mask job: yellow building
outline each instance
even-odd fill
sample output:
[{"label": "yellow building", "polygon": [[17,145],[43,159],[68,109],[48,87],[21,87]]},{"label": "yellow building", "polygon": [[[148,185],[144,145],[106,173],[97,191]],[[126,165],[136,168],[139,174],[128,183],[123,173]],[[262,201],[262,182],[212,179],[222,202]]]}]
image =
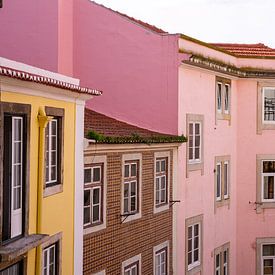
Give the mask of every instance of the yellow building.
[{"label": "yellow building", "polygon": [[34,274],[57,275],[82,274],[83,254],[83,233],[82,229],[83,217],[82,209],[83,197],[83,136],[84,112],[85,100],[100,95],[100,91],[79,87],[79,80],[26,65],[2,58],[0,58],[0,218],[0,254],[1,258],[0,267],[0,275]]}]

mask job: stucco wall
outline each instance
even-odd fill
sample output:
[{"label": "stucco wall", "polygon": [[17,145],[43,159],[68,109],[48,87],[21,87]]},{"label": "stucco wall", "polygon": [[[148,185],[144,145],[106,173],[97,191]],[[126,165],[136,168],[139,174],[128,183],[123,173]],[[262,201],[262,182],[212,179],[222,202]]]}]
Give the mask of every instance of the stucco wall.
[{"label": "stucco wall", "polygon": [[138,126],[167,133],[177,133],[177,36],[165,35],[158,34],[136,24],[122,16],[103,7],[87,0],[76,0],[74,22],[74,76],[80,78],[83,86],[97,87],[105,92],[102,96],[91,101],[86,104],[97,111]]}]

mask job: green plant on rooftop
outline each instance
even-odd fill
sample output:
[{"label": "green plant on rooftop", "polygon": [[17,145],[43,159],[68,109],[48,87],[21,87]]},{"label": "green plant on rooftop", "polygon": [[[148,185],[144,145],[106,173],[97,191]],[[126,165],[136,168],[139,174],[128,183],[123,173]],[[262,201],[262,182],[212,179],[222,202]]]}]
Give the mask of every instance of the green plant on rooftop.
[{"label": "green plant on rooftop", "polygon": [[187,141],[187,138],[183,135],[179,136],[169,135],[160,135],[143,137],[138,134],[134,133],[133,132],[131,136],[106,136],[104,135],[91,130],[87,134],[87,138],[93,140],[94,140],[98,143],[120,144],[129,143],[144,143],[148,144],[155,143],[182,143]]}]

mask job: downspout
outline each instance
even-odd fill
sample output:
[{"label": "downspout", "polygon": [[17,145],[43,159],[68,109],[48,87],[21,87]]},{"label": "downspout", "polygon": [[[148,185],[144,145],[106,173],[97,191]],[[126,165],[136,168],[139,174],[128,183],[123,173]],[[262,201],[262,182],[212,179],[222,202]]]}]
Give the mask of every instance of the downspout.
[{"label": "downspout", "polygon": [[[37,119],[38,117],[39,131],[39,141],[38,164],[38,172],[37,199],[37,206],[36,229],[36,234],[41,234],[42,232],[42,203],[43,195],[44,175],[44,170],[45,158],[44,154],[45,150],[45,128],[47,127],[47,123],[51,121],[53,117],[49,116],[47,116],[43,107],[39,107],[38,114]],[[34,274],[39,275],[41,272],[41,250],[39,245],[36,249],[36,262],[35,267],[36,273]]]}]

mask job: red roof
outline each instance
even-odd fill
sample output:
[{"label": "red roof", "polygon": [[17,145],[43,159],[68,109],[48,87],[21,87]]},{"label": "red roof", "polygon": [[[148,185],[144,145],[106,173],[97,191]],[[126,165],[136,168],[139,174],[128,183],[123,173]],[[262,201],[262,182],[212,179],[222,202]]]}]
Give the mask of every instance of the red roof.
[{"label": "red roof", "polygon": [[255,56],[256,57],[275,57],[275,49],[269,47],[261,43],[255,44],[241,44],[221,43],[211,43],[209,44],[219,48],[220,48],[233,54],[239,57],[245,57],[243,56],[251,57]]},{"label": "red roof", "polygon": [[0,67],[0,76],[5,76],[7,77],[19,79],[25,81],[39,83],[45,85],[51,86],[68,90],[73,91],[71,92],[83,93],[97,96],[102,94],[102,92],[97,90],[84,87],[81,87],[77,85],[51,78],[30,73],[14,69],[1,66]]},{"label": "red roof", "polygon": [[151,131],[146,129],[142,128],[123,122],[94,111],[86,108],[85,110],[84,129],[86,135],[90,130],[92,130],[98,133],[106,136],[117,137],[132,136],[130,135],[136,134],[142,137],[149,137],[162,135],[165,136],[169,136],[169,135]]},{"label": "red roof", "polygon": [[167,32],[155,26],[150,24],[134,18],[122,13],[118,11],[116,11],[101,4],[99,4],[93,1],[90,1],[100,6],[113,12],[116,13],[121,16],[126,18],[127,19],[144,27],[158,33],[162,34],[166,34]]}]

